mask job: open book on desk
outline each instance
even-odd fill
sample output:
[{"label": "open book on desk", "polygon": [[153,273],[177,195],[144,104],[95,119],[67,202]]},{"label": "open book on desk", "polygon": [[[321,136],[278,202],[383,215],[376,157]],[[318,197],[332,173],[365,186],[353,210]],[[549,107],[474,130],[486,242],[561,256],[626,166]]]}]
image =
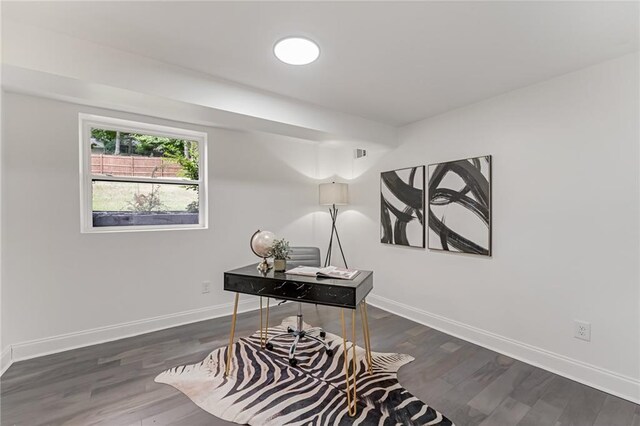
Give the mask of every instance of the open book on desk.
[{"label": "open book on desk", "polygon": [[328,278],[350,280],[357,276],[359,272],[358,270],[346,269],[333,266],[323,267],[324,268],[317,267],[299,266],[287,271],[284,273],[289,274],[315,277],[322,278]]}]

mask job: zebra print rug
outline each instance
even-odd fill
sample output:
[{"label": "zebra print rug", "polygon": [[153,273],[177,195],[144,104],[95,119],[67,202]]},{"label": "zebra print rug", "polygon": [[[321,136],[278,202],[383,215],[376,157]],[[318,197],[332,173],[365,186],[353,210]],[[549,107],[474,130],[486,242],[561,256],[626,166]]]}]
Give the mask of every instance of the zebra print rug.
[{"label": "zebra print rug", "polygon": [[[224,420],[257,426],[310,425],[429,425],[450,426],[452,422],[408,392],[397,381],[397,371],[401,366],[414,360],[412,356],[395,353],[373,353],[373,374],[368,373],[364,359],[365,350],[357,345],[357,413],[355,417],[348,416],[345,394],[344,353],[341,337],[327,333],[326,340],[335,353],[330,358],[317,342],[306,339],[299,344],[296,354],[298,365],[292,368],[287,361],[289,340],[285,337],[274,341],[274,351],[260,349],[259,332],[251,336],[239,339],[233,346],[234,354],[229,377],[224,377],[226,347],[216,349],[200,363],[172,368],[158,375],[154,381],[171,385],[183,393],[204,410]],[[285,331],[288,326],[295,327],[295,317],[288,317],[280,326],[269,328],[269,336]],[[351,345],[347,344],[347,350],[352,353]],[[305,323],[305,329],[311,327]]]}]

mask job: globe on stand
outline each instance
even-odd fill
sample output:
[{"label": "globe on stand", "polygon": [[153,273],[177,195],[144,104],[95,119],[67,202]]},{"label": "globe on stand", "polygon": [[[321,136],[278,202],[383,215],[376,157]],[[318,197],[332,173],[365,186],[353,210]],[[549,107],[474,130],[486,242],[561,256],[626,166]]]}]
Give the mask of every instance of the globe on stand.
[{"label": "globe on stand", "polygon": [[270,267],[266,259],[271,256],[271,251],[275,238],[275,234],[269,231],[263,231],[257,230],[252,236],[250,240],[250,245],[251,249],[255,255],[263,259],[257,267],[258,271],[264,274],[270,269]]}]

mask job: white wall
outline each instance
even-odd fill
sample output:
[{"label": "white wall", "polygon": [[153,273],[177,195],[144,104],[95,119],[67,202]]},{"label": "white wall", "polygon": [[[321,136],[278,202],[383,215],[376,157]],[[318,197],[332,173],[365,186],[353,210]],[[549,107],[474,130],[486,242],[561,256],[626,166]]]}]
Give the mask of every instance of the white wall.
[{"label": "white wall", "polygon": [[[17,358],[81,344],[94,337],[109,338],[229,312],[231,296],[219,290],[223,270],[255,260],[247,250],[247,237],[258,227],[273,230],[296,243],[326,246],[328,215],[317,208],[317,178],[325,180],[334,174],[351,180],[351,205],[340,214],[339,225],[350,266],[375,269],[375,304],[462,337],[617,394],[640,401],[639,178],[638,55],[630,55],[401,128],[399,147],[391,152],[373,152],[365,159],[350,161],[351,148],[321,146],[294,139],[207,128],[210,135],[210,230],[86,235],[79,234],[77,116],[80,111],[197,129],[203,128],[15,94],[3,96],[2,345],[13,344]],[[379,171],[487,154],[493,154],[493,255],[491,259],[387,246],[379,243]],[[593,323],[591,343],[572,338],[574,318]],[[201,280],[212,279],[214,291],[205,297],[199,293]],[[176,267],[168,268],[160,258],[172,256]],[[111,267],[118,252],[121,259],[116,269]],[[100,328],[87,335],[80,332]]]},{"label": "white wall", "polygon": [[[2,192],[3,212],[2,240],[3,262],[2,333],[4,345],[13,344],[14,360],[102,339],[107,339],[216,315],[229,315],[232,295],[222,291],[222,271],[258,260],[248,249],[249,236],[257,229],[269,229],[299,245],[325,245],[325,232],[315,235],[316,226],[329,229],[329,217],[317,204],[317,177],[321,177],[317,153],[323,150],[318,144],[283,137],[207,128],[103,110],[7,92],[3,97],[4,183]],[[209,133],[209,230],[98,234],[80,234],[78,160],[78,112],[91,113],[205,131]],[[203,296],[199,290],[204,279],[212,282],[212,293]]]},{"label": "white wall", "polygon": [[[624,396],[640,401],[640,388],[639,163],[638,55],[630,55],[435,117],[401,128],[398,148],[375,163],[370,160],[370,170],[351,183],[352,209],[341,217],[345,247],[354,265],[375,269],[375,296],[371,302],[457,335]],[[493,258],[485,258],[379,244],[379,171],[489,154],[493,155]],[[592,322],[592,341],[588,343],[573,338],[573,319]]]},{"label": "white wall", "polygon": [[[2,244],[0,244],[0,375],[3,374],[10,363],[10,349],[9,345],[4,343],[2,329],[3,331],[2,305],[3,301],[2,280]],[[1,195],[3,191],[3,155],[2,133],[0,130],[0,242],[2,239],[2,218],[3,204]],[[3,122],[3,118],[2,101],[3,93],[0,89],[0,122]],[[0,68],[0,82],[2,79],[2,72]],[[1,19],[0,21],[0,34],[1,32]]]}]

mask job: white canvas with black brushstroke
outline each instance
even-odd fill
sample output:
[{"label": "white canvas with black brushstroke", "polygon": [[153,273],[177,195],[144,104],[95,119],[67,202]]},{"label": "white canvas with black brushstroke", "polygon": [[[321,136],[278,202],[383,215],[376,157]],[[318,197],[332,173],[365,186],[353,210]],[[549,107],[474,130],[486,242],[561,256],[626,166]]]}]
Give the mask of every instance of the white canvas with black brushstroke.
[{"label": "white canvas with black brushstroke", "polygon": [[381,243],[425,248],[424,225],[424,182],[425,166],[414,167],[395,170],[381,173]]},{"label": "white canvas with black brushstroke", "polygon": [[432,249],[489,256],[491,255],[491,156],[484,156],[461,160],[429,165],[428,170],[429,179],[428,188],[428,248]]}]

